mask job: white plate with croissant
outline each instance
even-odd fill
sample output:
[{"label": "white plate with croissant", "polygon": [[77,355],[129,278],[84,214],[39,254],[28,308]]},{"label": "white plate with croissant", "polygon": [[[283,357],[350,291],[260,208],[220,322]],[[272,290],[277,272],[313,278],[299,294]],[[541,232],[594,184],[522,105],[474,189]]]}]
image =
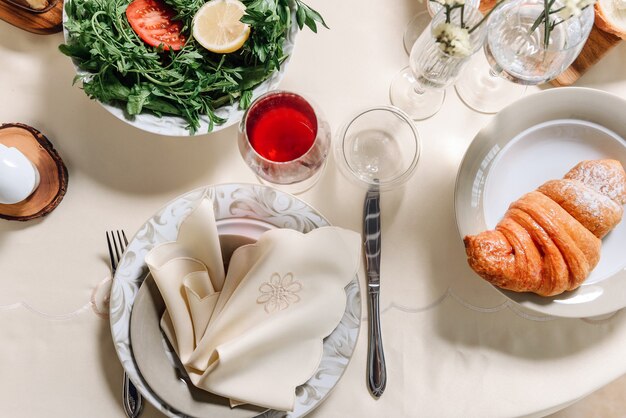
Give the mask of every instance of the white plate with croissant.
[{"label": "white plate with croissant", "polygon": [[622,221],[623,206],[626,202],[626,126],[621,119],[626,102],[618,97],[592,89],[562,88],[541,92],[525,98],[503,110],[478,134],[468,149],[458,173],[455,195],[455,207],[458,229],[464,242],[469,266],[480,276],[513,301],[536,312],[563,317],[591,317],[610,313],[626,307],[626,221]]}]

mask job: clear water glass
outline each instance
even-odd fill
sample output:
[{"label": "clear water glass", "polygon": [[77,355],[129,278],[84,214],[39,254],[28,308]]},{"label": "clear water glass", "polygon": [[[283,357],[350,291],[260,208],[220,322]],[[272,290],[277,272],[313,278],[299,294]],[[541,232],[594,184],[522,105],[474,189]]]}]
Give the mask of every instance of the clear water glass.
[{"label": "clear water glass", "polygon": [[[594,21],[594,10],[592,6],[585,8],[579,16],[573,16],[556,25],[550,33],[548,47],[544,44],[545,25],[541,24],[535,30],[531,31],[532,26],[544,10],[544,0],[513,0],[501,4],[491,15],[488,23],[487,38],[484,48],[485,57],[489,67],[480,70],[471,65],[456,86],[460,98],[473,109],[487,113],[494,113],[520,96],[523,88],[511,86],[505,79],[520,85],[536,85],[552,80],[569,67],[579,54],[588,37]],[[560,9],[564,4],[562,0],[555,0],[551,10]],[[551,17],[559,21],[560,17]]]},{"label": "clear water glass", "polygon": [[420,137],[411,119],[401,110],[391,106],[379,106],[360,111],[345,124],[339,133],[335,146],[335,159],[340,170],[345,177],[354,183],[363,187],[377,186],[382,191],[393,189],[405,183],[414,173],[420,154]]}]

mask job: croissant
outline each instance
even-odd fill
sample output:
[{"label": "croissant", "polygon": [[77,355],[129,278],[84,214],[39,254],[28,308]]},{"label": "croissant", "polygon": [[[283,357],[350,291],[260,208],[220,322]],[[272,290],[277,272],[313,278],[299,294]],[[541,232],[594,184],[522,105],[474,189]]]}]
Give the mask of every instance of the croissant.
[{"label": "croissant", "polygon": [[623,213],[622,205],[626,203],[626,174],[620,162],[613,160],[593,160],[580,162],[560,180],[551,180],[512,203],[495,230],[486,231],[474,236],[465,236],[464,242],[469,264],[474,271],[493,285],[517,292],[532,292],[544,296],[552,296],[575,289],[585,280],[600,259],[601,239],[621,221]]}]

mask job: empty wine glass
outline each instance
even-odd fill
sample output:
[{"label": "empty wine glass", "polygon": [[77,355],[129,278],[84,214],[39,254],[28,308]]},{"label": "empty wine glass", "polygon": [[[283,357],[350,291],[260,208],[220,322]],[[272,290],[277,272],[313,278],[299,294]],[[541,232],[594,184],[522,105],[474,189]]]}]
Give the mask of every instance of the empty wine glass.
[{"label": "empty wine glass", "polygon": [[[415,120],[425,119],[435,114],[442,106],[445,96],[445,88],[453,84],[471,55],[481,48],[484,39],[485,25],[475,26],[482,21],[483,15],[476,9],[465,6],[455,8],[450,11],[450,23],[446,23],[447,15],[445,8],[439,11],[412,47],[409,59],[409,66],[404,68],[392,81],[390,89],[390,99],[393,104],[402,110]],[[442,33],[442,29],[452,31],[452,35],[458,33],[463,25],[474,29],[469,33],[464,33],[463,42],[459,42],[455,39],[452,44],[447,47],[441,42],[442,38],[447,38],[450,34]]]},{"label": "empty wine glass", "polygon": [[[527,85],[537,85],[554,79],[566,69],[576,59],[584,44],[594,23],[594,13],[593,6],[584,8],[579,15],[564,19],[551,12],[548,42],[546,47],[546,24],[542,23],[533,29],[538,18],[543,15],[545,7],[544,0],[511,0],[500,5],[491,15],[487,25],[487,39],[484,46],[484,58],[477,54],[472,60],[455,86],[458,95],[472,109],[485,113],[495,113],[521,96]],[[555,0],[550,10],[556,11],[564,8],[564,1]]]},{"label": "empty wine glass", "polygon": [[239,127],[238,143],[242,157],[251,170],[255,173],[261,182],[275,186],[294,194],[301,193],[307,190],[315,184],[321,175],[325,166],[330,145],[330,128],[318,107],[311,101],[295,93],[284,91],[271,91],[257,98],[245,113]]},{"label": "empty wine glass", "polygon": [[[413,45],[420,35],[426,28],[432,19],[443,7],[440,1],[426,0],[426,11],[423,11],[416,14],[407,25],[403,37],[403,42],[405,50],[409,55]],[[466,7],[478,8],[481,1],[479,0],[466,0],[465,3]]]},{"label": "empty wine glass", "polygon": [[375,187],[382,191],[391,190],[404,184],[414,173],[420,154],[420,139],[416,127],[408,116],[399,109],[389,106],[377,106],[360,111],[349,120],[342,128],[338,136],[335,146],[335,158],[340,171],[345,177],[353,183],[368,189]]}]

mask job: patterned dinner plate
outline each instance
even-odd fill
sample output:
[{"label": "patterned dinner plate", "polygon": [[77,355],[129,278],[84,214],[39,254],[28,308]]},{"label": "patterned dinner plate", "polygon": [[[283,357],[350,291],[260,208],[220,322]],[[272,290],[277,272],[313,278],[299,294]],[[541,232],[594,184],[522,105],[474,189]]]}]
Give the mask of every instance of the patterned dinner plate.
[{"label": "patterned dinner plate", "polygon": [[[156,245],[176,239],[181,222],[192,211],[202,198],[207,197],[212,200],[220,234],[243,235],[254,235],[271,228],[290,228],[304,233],[329,224],[322,215],[306,203],[291,195],[263,185],[235,184],[226,184],[197,189],[183,195],[170,202],[147,221],[134,236],[123,256],[113,281],[110,304],[111,329],[116,351],[124,368],[141,393],[157,408],[169,417],[184,417],[188,415],[167,402],[150,387],[149,382],[141,375],[138,363],[133,356],[131,341],[131,313],[140,288],[148,272],[144,259],[147,252]],[[344,314],[338,326],[324,341],[322,358],[318,369],[308,381],[296,389],[296,404],[293,412],[286,412],[270,410],[261,412],[251,408],[243,416],[280,417],[294,418],[304,416],[322,402],[341,378],[349,362],[355,347],[360,327],[361,302],[358,281],[357,276],[346,287],[347,302]],[[241,410],[225,408],[223,402],[215,402],[221,405],[220,416],[243,415]],[[208,414],[195,416],[201,418],[215,416]],[[193,401],[204,402],[200,399]]]}]

